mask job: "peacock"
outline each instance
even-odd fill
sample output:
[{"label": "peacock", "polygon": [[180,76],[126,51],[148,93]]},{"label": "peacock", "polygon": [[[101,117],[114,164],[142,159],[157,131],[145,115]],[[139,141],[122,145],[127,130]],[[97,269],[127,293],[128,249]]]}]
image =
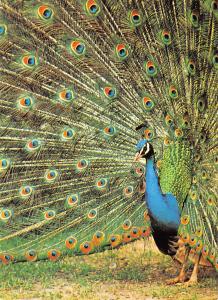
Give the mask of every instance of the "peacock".
[{"label": "peacock", "polygon": [[1,0],[0,5],[0,208],[0,264],[5,264],[48,259],[54,261],[65,255],[84,255],[115,248],[141,238],[145,239],[152,235],[159,250],[182,263],[181,272],[170,283],[184,282],[186,278],[186,267],[190,259],[195,265],[188,284],[196,283],[199,264],[218,269],[217,239],[218,215],[216,191],[217,169],[217,131],[218,9],[218,0],[119,0]]}]

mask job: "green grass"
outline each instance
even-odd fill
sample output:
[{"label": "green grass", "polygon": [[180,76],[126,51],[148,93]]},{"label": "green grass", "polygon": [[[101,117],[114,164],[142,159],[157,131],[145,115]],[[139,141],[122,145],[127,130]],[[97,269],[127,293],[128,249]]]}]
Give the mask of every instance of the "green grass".
[{"label": "green grass", "polygon": [[143,241],[139,241],[133,244],[128,245],[119,249],[82,257],[66,257],[54,263],[49,261],[44,261],[32,263],[21,263],[1,267],[0,272],[0,299],[71,299],[80,300],[87,299],[98,300],[133,299],[151,299],[204,300],[213,300],[217,299],[216,280],[216,275],[214,271],[203,271],[200,275],[200,280],[199,284],[193,287],[185,287],[182,285],[166,286],[165,281],[171,277],[176,276],[178,265],[172,259],[157,252],[152,243],[145,246]]}]

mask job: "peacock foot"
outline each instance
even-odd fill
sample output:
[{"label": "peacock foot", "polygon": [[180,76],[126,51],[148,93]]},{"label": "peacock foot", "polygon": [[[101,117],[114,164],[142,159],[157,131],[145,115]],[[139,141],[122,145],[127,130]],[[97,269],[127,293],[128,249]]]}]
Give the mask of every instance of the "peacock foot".
[{"label": "peacock foot", "polygon": [[186,278],[185,274],[178,274],[180,275],[172,279],[167,280],[166,283],[167,285],[171,285],[179,283],[184,283],[184,282]]},{"label": "peacock foot", "polygon": [[185,281],[184,286],[187,287],[192,286],[197,284],[198,282],[197,278],[190,278],[186,283]]}]

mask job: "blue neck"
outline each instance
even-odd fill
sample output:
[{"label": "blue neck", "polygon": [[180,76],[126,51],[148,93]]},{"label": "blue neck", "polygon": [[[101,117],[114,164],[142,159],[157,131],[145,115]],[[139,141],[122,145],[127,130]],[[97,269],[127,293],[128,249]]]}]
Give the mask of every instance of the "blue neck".
[{"label": "blue neck", "polygon": [[158,176],[154,164],[154,158],[152,157],[147,159],[146,168],[146,200],[148,209],[153,219],[154,219],[159,223],[169,228],[178,228],[180,223],[180,213],[177,201],[175,197],[171,193],[164,195],[162,193],[161,188],[158,181]]}]

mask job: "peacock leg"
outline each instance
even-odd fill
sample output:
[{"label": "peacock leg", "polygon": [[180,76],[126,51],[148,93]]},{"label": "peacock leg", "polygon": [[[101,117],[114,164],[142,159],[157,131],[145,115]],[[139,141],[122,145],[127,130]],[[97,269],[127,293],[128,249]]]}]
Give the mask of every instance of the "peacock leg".
[{"label": "peacock leg", "polygon": [[189,281],[188,281],[185,283],[187,286],[196,284],[198,281],[197,277],[199,264],[201,256],[201,253],[199,254],[196,253],[195,256],[194,268],[190,278]]},{"label": "peacock leg", "polygon": [[172,279],[168,280],[167,281],[166,283],[170,285],[170,284],[183,283],[185,280],[185,276],[186,278],[185,273],[186,266],[188,259],[188,257],[190,252],[190,248],[188,247],[187,246],[185,253],[185,255],[182,267],[180,272],[178,276]]}]

